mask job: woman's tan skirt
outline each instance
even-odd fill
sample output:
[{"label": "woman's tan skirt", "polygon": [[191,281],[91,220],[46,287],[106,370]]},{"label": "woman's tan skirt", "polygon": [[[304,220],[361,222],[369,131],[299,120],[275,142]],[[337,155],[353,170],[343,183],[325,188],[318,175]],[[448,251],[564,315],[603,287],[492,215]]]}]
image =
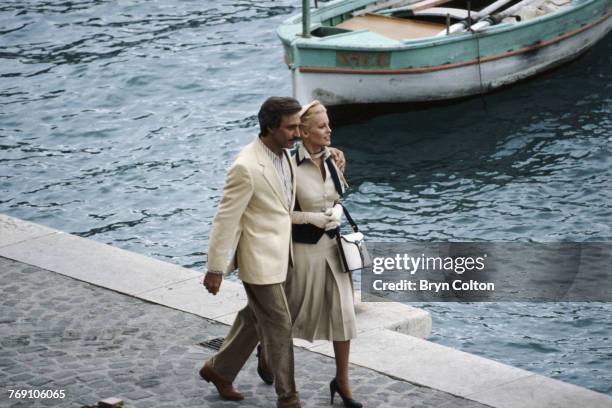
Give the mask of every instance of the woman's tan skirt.
[{"label": "woman's tan skirt", "polygon": [[336,240],[324,234],[317,244],[310,244],[294,243],[294,252],[293,267],[289,270],[286,283],[286,293],[293,322],[293,336],[310,341],[319,340],[343,341],[356,337],[353,283],[351,274],[343,272],[337,246]]}]

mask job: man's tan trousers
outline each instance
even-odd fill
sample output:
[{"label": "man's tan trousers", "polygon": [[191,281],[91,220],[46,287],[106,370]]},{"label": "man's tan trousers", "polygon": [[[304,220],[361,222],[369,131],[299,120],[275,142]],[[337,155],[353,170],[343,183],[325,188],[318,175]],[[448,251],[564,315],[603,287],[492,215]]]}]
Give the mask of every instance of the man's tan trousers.
[{"label": "man's tan trousers", "polygon": [[262,345],[268,366],[275,377],[275,384],[279,407],[299,407],[299,400],[296,390],[294,376],[294,360],[292,336],[292,323],[287,301],[284,290],[284,283],[265,285],[254,285],[243,282],[247,294],[248,302],[246,307],[239,311],[225,340],[219,352],[210,359],[214,370],[228,381],[233,382],[235,378],[253,351],[259,340]]}]

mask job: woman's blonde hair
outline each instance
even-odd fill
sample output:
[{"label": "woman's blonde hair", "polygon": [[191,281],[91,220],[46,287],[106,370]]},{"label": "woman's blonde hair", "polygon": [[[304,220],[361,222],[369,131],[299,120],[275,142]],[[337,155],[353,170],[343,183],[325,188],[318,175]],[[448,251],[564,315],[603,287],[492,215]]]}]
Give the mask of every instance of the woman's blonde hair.
[{"label": "woman's blonde hair", "polygon": [[300,117],[301,121],[300,126],[302,128],[308,128],[310,122],[315,115],[322,112],[326,112],[326,108],[321,102],[317,100],[313,100],[313,101],[303,107]]}]

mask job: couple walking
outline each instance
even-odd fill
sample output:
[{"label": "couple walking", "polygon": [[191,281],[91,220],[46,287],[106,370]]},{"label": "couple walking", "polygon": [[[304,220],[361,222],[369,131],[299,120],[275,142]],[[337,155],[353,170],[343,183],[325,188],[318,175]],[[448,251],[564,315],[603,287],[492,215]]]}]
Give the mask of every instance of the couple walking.
[{"label": "couple walking", "polygon": [[[200,371],[200,377],[215,385],[221,397],[230,400],[242,400],[243,396],[233,388],[232,382],[258,344],[258,374],[267,384],[275,383],[278,407],[301,407],[294,379],[294,358],[292,336],[308,340],[323,339],[333,341],[336,363],[336,375],[330,383],[331,398],[338,392],[346,406],[358,408],[363,406],[352,398],[348,377],[348,367],[350,340],[356,336],[352,275],[343,272],[335,241],[342,213],[339,201],[346,185],[343,175],[331,157],[332,153],[344,167],[343,153],[329,147],[331,131],[325,108],[317,100],[303,107],[294,98],[272,96],[263,103],[258,114],[260,133],[258,139],[244,147],[230,168],[227,176],[222,199],[213,223],[209,244],[208,269],[203,282],[209,293],[216,294],[219,290],[224,273],[238,268],[248,299],[247,306],[239,312],[219,352],[206,362]],[[292,155],[288,152],[301,135],[303,142]],[[230,253],[234,259],[227,265]]]}]

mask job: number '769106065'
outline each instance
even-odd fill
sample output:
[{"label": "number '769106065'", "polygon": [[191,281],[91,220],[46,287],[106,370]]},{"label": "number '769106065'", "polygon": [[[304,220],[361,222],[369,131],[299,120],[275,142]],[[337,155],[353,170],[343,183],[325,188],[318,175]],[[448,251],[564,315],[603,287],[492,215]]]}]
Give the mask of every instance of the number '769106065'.
[{"label": "number '769106065'", "polygon": [[66,397],[65,390],[53,390],[49,389],[43,390],[33,389],[9,389],[9,399],[62,399]]}]

